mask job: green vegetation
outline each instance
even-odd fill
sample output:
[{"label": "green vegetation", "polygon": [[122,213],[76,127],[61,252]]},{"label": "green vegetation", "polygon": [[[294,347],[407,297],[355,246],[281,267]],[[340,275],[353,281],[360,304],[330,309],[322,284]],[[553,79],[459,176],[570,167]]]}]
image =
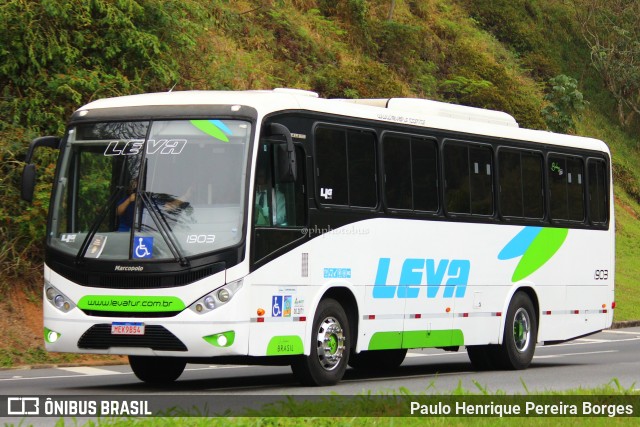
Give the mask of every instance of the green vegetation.
[{"label": "green vegetation", "polygon": [[[634,2],[593,0],[423,0],[347,0],[339,2],[324,0],[117,0],[7,0],[0,5],[0,245],[0,295],[6,295],[11,283],[31,283],[34,289],[40,287],[44,226],[55,162],[54,154],[38,153],[39,180],[33,205],[19,201],[19,177],[28,141],[37,136],[62,133],[67,118],[77,106],[98,98],[153,91],[196,89],[266,89],[276,87],[293,87],[317,91],[323,97],[421,97],[505,111],[513,115],[523,127],[560,130],[601,138],[612,147],[616,184],[618,243],[617,320],[640,318],[637,289],[640,198],[640,156],[638,99],[640,52]],[[569,87],[574,97],[564,102],[557,88]]]},{"label": "green vegetation", "polygon": [[[423,403],[436,405],[441,402],[455,408],[455,402],[463,396],[461,400],[470,405],[507,404],[525,406],[525,401],[529,400],[539,405],[564,403],[581,406],[582,402],[606,404],[622,403],[615,398],[629,398],[624,405],[637,402],[638,391],[622,388],[617,380],[613,379],[609,384],[592,389],[577,388],[560,393],[552,392],[507,396],[501,391],[491,392],[476,384],[478,390],[472,391],[459,387],[450,394],[442,395],[427,392],[414,394],[405,389],[393,390],[380,395],[364,394],[346,399],[338,394],[320,397],[320,401],[312,396],[299,398],[287,397],[276,403],[265,405],[261,410],[249,410],[242,412],[242,417],[219,416],[214,418],[173,416],[160,418],[104,418],[86,423],[85,427],[94,426],[106,427],[119,426],[171,426],[175,425],[196,426],[296,426],[300,425],[329,426],[367,426],[371,425],[388,426],[422,426],[428,421],[429,425],[492,426],[499,424],[513,425],[521,422],[522,418],[500,418],[496,416],[468,416],[464,417],[429,415],[410,415],[410,401],[428,399]],[[637,417],[573,417],[568,415],[556,417],[530,415],[527,419],[527,425],[555,425],[560,423],[572,426],[591,425],[636,425]],[[66,423],[62,420],[56,425],[63,427]],[[366,414],[366,416],[352,416],[355,414]],[[302,418],[299,414],[308,414]],[[341,418],[336,414],[344,414]]]}]

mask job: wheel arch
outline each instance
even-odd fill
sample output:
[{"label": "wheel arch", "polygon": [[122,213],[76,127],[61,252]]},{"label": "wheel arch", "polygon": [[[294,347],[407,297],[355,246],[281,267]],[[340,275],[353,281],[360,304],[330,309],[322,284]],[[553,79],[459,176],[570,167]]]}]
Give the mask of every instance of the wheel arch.
[{"label": "wheel arch", "polygon": [[349,328],[349,332],[352,338],[351,348],[355,348],[357,344],[357,340],[359,325],[359,310],[356,298],[351,289],[343,286],[338,286],[327,289],[326,291],[319,299],[318,303],[323,300],[329,298],[333,299],[339,303],[343,308],[347,317]]}]

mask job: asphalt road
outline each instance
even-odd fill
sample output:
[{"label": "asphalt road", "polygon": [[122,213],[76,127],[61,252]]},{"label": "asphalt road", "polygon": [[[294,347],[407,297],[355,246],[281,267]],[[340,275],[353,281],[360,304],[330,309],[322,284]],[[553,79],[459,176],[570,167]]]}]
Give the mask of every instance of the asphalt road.
[{"label": "asphalt road", "polygon": [[288,395],[328,394],[334,392],[345,396],[366,392],[387,392],[402,387],[414,393],[448,393],[460,386],[472,392],[487,391],[493,393],[521,394],[550,390],[562,390],[581,387],[589,388],[604,385],[616,378],[622,387],[640,389],[640,327],[624,329],[608,330],[589,337],[558,345],[537,348],[532,364],[528,370],[479,372],[473,370],[465,351],[449,353],[438,350],[415,350],[410,352],[401,367],[396,371],[379,375],[362,373],[349,369],[341,383],[332,387],[308,388],[299,386],[288,367],[231,366],[213,365],[189,365],[178,381],[169,387],[153,388],[139,381],[132,373],[128,365],[91,367],[65,367],[45,369],[16,369],[0,371],[0,388],[2,394],[21,395],[52,395],[69,394],[78,395],[127,394],[131,395],[160,394]]}]

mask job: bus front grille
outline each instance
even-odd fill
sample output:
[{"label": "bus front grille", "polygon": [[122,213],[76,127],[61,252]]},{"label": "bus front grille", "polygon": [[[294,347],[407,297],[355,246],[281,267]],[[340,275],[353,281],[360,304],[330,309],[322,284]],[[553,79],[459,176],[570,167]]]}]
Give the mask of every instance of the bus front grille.
[{"label": "bus front grille", "polygon": [[134,347],[149,348],[160,351],[187,351],[187,347],[178,338],[165,328],[159,325],[146,325],[144,335],[115,335],[111,334],[111,324],[98,324],[93,326],[84,333],[78,342],[78,347],[85,349],[108,349],[112,347]]}]

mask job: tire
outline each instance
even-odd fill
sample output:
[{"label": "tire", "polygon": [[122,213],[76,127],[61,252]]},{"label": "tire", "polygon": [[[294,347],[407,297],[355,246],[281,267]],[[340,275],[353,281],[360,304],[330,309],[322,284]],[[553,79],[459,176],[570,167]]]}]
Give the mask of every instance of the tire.
[{"label": "tire", "polygon": [[181,375],[184,370],[186,363],[183,359],[170,357],[140,356],[128,356],[129,363],[136,377],[147,383],[157,385],[169,384],[175,381]]},{"label": "tire", "polygon": [[309,356],[300,356],[295,358],[291,366],[293,372],[296,377],[303,385],[314,386],[321,386],[334,385],[342,379],[348,363],[351,340],[348,319],[342,306],[336,301],[332,299],[325,299],[320,302],[314,318]]},{"label": "tire", "polygon": [[385,371],[397,369],[403,362],[407,353],[407,349],[393,349],[389,350],[381,350],[363,351],[359,353],[352,353],[349,358],[349,366],[355,369],[365,371]]},{"label": "tire", "polygon": [[468,356],[474,369],[481,371],[493,370],[497,368],[496,360],[497,350],[500,347],[493,345],[480,345],[476,346],[467,346],[466,348]]},{"label": "tire", "polygon": [[502,345],[497,348],[496,355],[496,362],[500,368],[510,370],[517,370],[526,369],[530,364],[534,356],[537,337],[537,319],[535,310],[532,302],[529,296],[523,292],[517,292],[513,297],[508,309],[506,318]]}]

